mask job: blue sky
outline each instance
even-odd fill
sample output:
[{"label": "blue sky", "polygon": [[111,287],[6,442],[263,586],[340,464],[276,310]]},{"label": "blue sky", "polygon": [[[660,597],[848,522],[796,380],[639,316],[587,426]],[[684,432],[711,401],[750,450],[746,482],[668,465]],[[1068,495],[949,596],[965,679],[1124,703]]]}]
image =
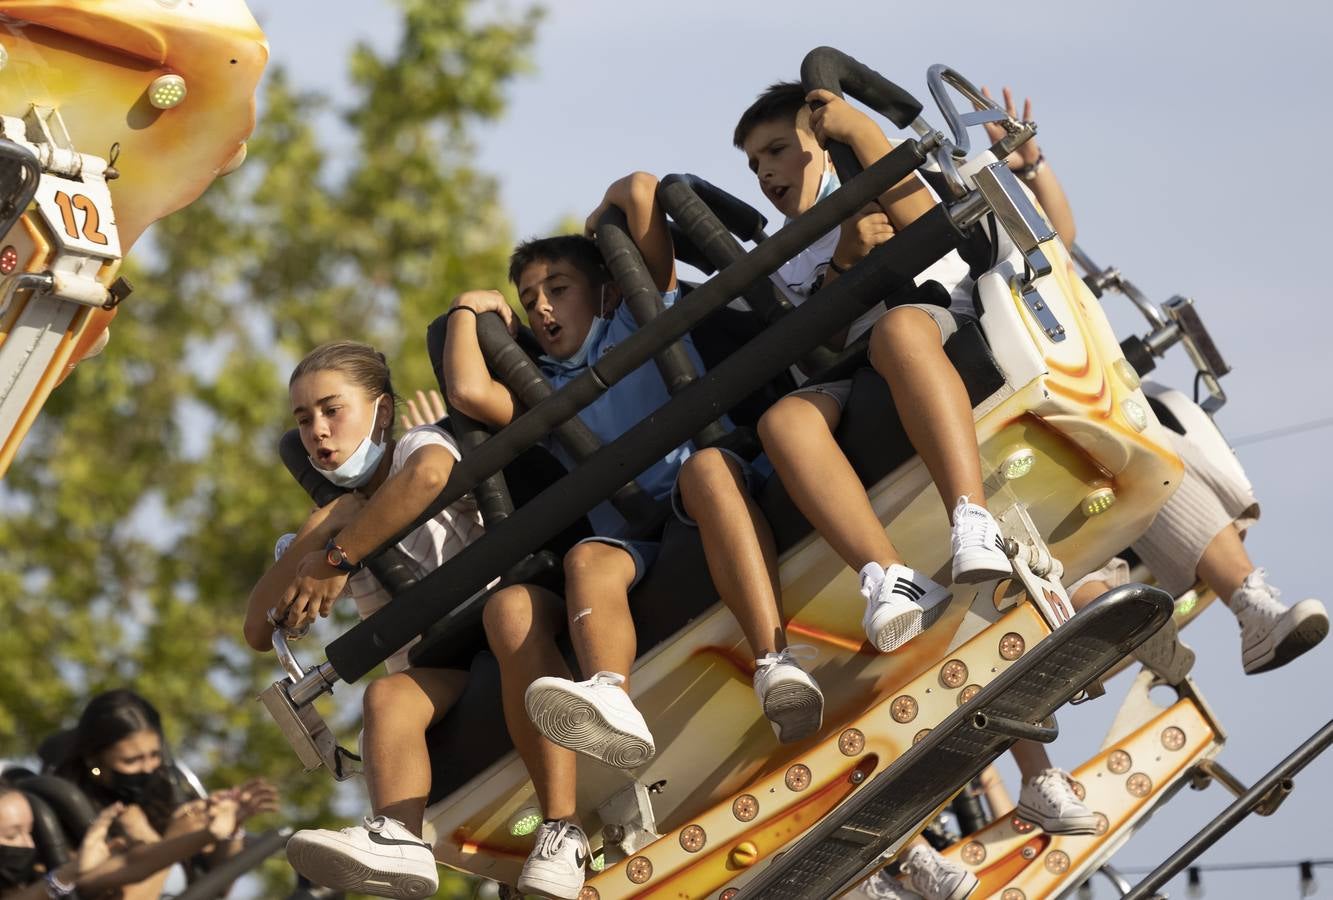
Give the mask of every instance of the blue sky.
[{"label": "blue sky", "polygon": [[[695,172],[759,205],[763,202],[729,136],[737,115],[766,83],[795,76],[803,53],[820,44],[838,46],[925,98],[925,70],[944,61],[975,81],[1032,95],[1042,148],[1068,189],[1078,219],[1079,241],[1102,265],[1115,264],[1157,300],[1179,292],[1194,297],[1234,373],[1223,381],[1232,399],[1217,421],[1232,438],[1333,415],[1324,360],[1333,313],[1317,263],[1329,255],[1327,213],[1333,192],[1321,152],[1331,144],[1324,69],[1333,28],[1333,6],[1309,2],[1031,3],[935,4],[687,0],[668,3],[554,0],[539,31],[534,72],[513,84],[506,118],[478,133],[478,164],[501,179],[504,203],[520,237],[593,209],[610,180],[632,170]],[[1201,653],[1194,675],[1231,735],[1220,760],[1247,782],[1256,778],[1329,718],[1333,641],[1282,670],[1249,679],[1240,673],[1238,632],[1220,606],[1191,627],[1185,638]],[[1264,518],[1248,539],[1251,554],[1293,601],[1324,590],[1329,488],[1324,467],[1332,429],[1242,446],[1239,453],[1260,497]],[[397,15],[385,0],[250,0],[272,45],[272,62],[287,67],[300,84],[338,93],[346,51],[359,38],[387,48],[396,39]],[[1208,853],[1203,862],[1333,857],[1327,811],[1333,754],[1298,777],[1296,792],[1273,819],[1252,819]],[[1181,794],[1124,849],[1116,862],[1126,867],[1151,865],[1227,804],[1228,797],[1214,789]],[[1056,759],[1071,765],[1093,753],[1111,719],[1123,681],[1101,701],[1063,713]],[[1208,898],[1238,898],[1296,890],[1295,870],[1204,876]],[[1111,297],[1107,308],[1121,333],[1145,330],[1126,300]],[[1189,389],[1182,352],[1159,378]]]}]

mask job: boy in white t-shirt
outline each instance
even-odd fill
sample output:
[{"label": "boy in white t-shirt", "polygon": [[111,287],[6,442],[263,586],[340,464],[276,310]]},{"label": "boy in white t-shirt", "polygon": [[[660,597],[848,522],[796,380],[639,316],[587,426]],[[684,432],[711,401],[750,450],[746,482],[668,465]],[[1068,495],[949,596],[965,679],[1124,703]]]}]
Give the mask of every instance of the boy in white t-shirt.
[{"label": "boy in white t-shirt", "polygon": [[[923,459],[952,515],[953,581],[973,584],[1010,573],[995,521],[986,509],[971,404],[961,379],[942,349],[961,317],[971,314],[968,268],[955,251],[928,268],[917,281],[937,280],[950,295],[950,308],[925,303],[875,309],[855,322],[843,340],[848,344],[869,330],[869,360],[889,385],[908,436]],[[761,419],[759,429],[766,453],[795,504],[843,559],[859,573],[867,607],[863,620],[868,640],[881,652],[896,650],[931,624],[947,608],[949,589],[903,563],[834,435],[850,391],[850,381],[805,387],[779,401]],[[781,83],[771,86],[741,117],[733,140],[744,152],[765,196],[790,219],[798,216],[838,187],[823,142],[834,139],[848,144],[865,167],[890,151],[888,139],[868,118],[828,91],[806,94],[799,84]],[[772,534],[738,476],[720,454],[696,454],[682,472],[681,485],[688,513],[704,527],[705,546],[727,547],[728,565],[711,568],[720,594],[756,597],[746,605],[777,607],[777,587]],[[935,204],[936,199],[914,174],[890,189],[866,210],[785,264],[776,275],[795,303],[804,302]]]},{"label": "boy in white t-shirt", "polygon": [[[337,599],[352,596],[363,619],[391,600],[386,590],[360,564],[362,558],[413,522],[439,494],[460,454],[453,437],[433,424],[412,428],[396,441],[392,437],[394,395],[384,357],[366,344],[344,341],[316,347],[296,368],[289,383],[292,407],[304,445],[315,468],[334,484],[353,489],[332,503],[313,512],[292,543],[252,590],[245,625],[246,641],[258,651],[271,649],[272,620],[296,630],[329,613]],[[361,825],[337,831],[307,829],[297,832],[288,843],[288,857],[296,870],[320,886],[387,897],[416,898],[434,895],[439,882],[432,848],[420,838],[430,783],[430,762],[425,735],[461,695],[467,677],[464,671],[408,667],[406,645],[385,662],[390,674],[371,683],[365,690],[362,746],[372,813]],[[465,495],[398,543],[418,577],[433,571],[482,534],[482,521],[474,499]]]}]

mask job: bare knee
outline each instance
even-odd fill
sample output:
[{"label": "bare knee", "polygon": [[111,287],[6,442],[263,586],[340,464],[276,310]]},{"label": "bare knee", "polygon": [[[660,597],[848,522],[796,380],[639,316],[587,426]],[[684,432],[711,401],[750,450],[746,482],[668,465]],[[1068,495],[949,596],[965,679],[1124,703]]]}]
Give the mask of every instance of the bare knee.
[{"label": "bare knee", "polygon": [[765,449],[771,451],[773,447],[779,444],[785,436],[797,433],[803,428],[825,425],[822,418],[810,404],[798,398],[789,396],[780,400],[768,409],[760,418],[757,428],[760,439]]},{"label": "bare knee", "polygon": [[714,448],[708,448],[690,456],[682,467],[679,477],[679,485],[686,512],[692,515],[706,503],[714,503],[733,494],[742,499],[740,492],[740,477],[737,464],[725,454]]},{"label": "bare knee", "polygon": [[498,591],[489,598],[483,611],[483,624],[491,650],[500,658],[516,653],[529,638],[534,630],[544,627],[544,619],[535,607],[534,597],[521,586],[512,586]]},{"label": "bare knee", "polygon": [[618,556],[627,552],[619,547],[597,541],[589,541],[577,544],[566,553],[563,563],[567,583],[579,583],[605,575]]},{"label": "bare knee", "polygon": [[404,705],[403,701],[410,699],[409,692],[415,692],[415,686],[403,673],[395,673],[371,682],[367,687],[363,696],[363,717],[365,721],[382,721]]},{"label": "bare knee", "polygon": [[939,326],[927,312],[911,307],[895,307],[878,319],[872,329],[869,345],[869,355],[872,366],[879,368],[881,364],[932,353],[938,349],[942,353]]}]

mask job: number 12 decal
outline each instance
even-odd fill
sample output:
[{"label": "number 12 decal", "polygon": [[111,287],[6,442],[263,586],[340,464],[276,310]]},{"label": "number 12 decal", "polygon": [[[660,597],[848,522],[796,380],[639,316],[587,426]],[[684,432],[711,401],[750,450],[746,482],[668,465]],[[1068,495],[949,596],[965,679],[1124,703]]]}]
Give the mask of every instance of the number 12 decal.
[{"label": "number 12 decal", "polygon": [[57,191],[54,198],[61,211],[65,231],[71,237],[77,239],[80,235],[74,212],[78,210],[84,213],[82,236],[91,242],[101,245],[108,245],[108,239],[100,230],[100,216],[93,200],[83,194],[70,195],[62,191]]}]

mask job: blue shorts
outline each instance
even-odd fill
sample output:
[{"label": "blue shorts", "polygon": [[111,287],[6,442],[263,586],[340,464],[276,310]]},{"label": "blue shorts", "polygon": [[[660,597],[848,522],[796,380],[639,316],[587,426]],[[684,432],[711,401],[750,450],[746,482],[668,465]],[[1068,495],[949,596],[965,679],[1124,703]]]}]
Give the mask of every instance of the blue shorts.
[{"label": "blue shorts", "polygon": [[[774,471],[766,456],[761,454],[752,464],[738,454],[725,448],[717,448],[719,452],[738,464],[741,470],[747,492],[752,496],[757,495]],[[697,523],[685,510],[679,482],[679,472],[671,492],[671,505],[677,519],[687,526],[697,528]]]},{"label": "blue shorts", "polygon": [[629,587],[630,591],[640,582],[659,555],[661,547],[660,541],[640,540],[633,540],[599,536],[594,536],[580,540],[578,544],[591,543],[601,543],[620,548],[630,555],[635,567],[635,575]]}]

